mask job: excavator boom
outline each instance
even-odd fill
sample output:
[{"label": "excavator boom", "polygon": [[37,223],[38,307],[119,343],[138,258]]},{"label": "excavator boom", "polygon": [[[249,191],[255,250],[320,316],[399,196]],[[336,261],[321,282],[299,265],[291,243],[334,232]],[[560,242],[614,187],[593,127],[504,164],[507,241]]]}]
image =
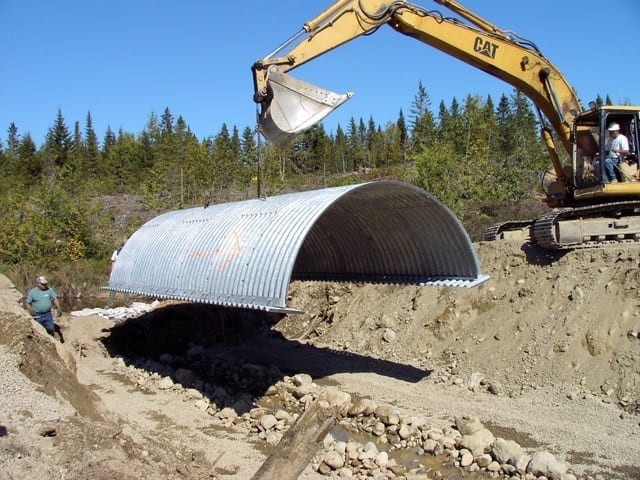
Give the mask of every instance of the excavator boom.
[{"label": "excavator boom", "polygon": [[[335,48],[356,38],[370,33],[385,25],[459,59],[510,84],[527,95],[545,116],[557,134],[567,152],[571,152],[570,127],[575,116],[583,110],[575,93],[563,76],[532,44],[510,35],[451,0],[436,0],[466,20],[468,24],[405,1],[355,0],[340,0],[316,17],[305,23],[301,31],[271,54],[255,62],[252,68],[254,77],[254,99],[261,107],[259,122],[260,129],[267,139],[276,144],[282,143],[319,121],[347,100],[352,94],[339,94],[305,83],[296,89],[296,82],[286,73]],[[563,177],[563,171],[556,154],[552,154],[557,177]]]},{"label": "excavator boom", "polygon": [[[540,120],[541,135],[554,167],[555,179],[546,189],[548,205],[553,208],[564,207],[563,211],[536,221],[535,236],[537,243],[552,249],[565,248],[582,243],[640,240],[640,223],[634,220],[640,216],[640,174],[624,175],[605,170],[605,158],[611,161],[607,146],[608,124],[621,124],[631,146],[620,160],[637,170],[640,123],[640,107],[590,105],[588,110],[583,109],[575,92],[559,70],[544,56],[534,43],[494,25],[453,0],[434,0],[440,5],[452,11],[456,19],[403,0],[339,0],[304,25],[298,33],[265,58],[257,60],[252,67],[254,79],[254,100],[260,105],[259,128],[266,138],[274,144],[284,143],[319,121],[351,97],[350,93],[338,94],[295,79],[289,75],[290,71],[358,37],[370,34],[385,26],[443,52],[507,83],[526,95],[535,106]],[[556,147],[558,140],[571,160],[571,165],[564,164]],[[502,230],[495,229],[490,235],[498,236]],[[625,217],[631,221],[612,220]]]}]

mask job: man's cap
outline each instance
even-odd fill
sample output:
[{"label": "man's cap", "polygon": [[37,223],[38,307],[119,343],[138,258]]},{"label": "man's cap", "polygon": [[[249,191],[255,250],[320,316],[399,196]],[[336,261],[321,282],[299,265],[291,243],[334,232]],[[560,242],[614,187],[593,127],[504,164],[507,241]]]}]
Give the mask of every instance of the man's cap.
[{"label": "man's cap", "polygon": [[608,131],[619,131],[620,129],[620,127],[618,123],[610,123],[608,127]]},{"label": "man's cap", "polygon": [[48,280],[43,276],[39,276],[36,278],[36,282],[40,284],[44,284],[44,285],[48,284]]}]

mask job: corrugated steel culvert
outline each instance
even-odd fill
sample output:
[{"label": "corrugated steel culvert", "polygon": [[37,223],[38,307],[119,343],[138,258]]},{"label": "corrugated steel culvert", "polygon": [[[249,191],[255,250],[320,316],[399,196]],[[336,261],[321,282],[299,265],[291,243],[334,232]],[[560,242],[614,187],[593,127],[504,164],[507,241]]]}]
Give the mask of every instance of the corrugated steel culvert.
[{"label": "corrugated steel culvert", "polygon": [[299,312],[285,304],[289,282],[296,279],[430,285],[473,286],[489,278],[481,274],[479,264],[468,235],[457,218],[441,203],[425,191],[409,184],[395,181],[380,181],[169,212],[159,216],[144,225],[128,239],[117,260],[106,289],[148,296],[278,312]]}]

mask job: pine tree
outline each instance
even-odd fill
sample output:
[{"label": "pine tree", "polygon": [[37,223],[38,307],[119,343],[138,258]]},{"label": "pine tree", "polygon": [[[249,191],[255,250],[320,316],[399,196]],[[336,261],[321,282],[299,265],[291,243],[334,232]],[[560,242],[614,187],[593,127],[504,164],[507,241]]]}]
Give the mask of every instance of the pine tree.
[{"label": "pine tree", "polygon": [[85,141],[85,163],[88,173],[92,175],[96,175],[98,171],[98,166],[100,163],[100,150],[97,136],[94,130],[91,114],[89,111],[86,118],[84,133]]},{"label": "pine tree", "polygon": [[406,123],[402,109],[400,109],[398,117],[395,124],[396,126],[395,135],[392,140],[392,145],[389,160],[393,163],[400,162],[404,163],[406,160],[407,150],[409,143],[409,137]]},{"label": "pine tree", "polygon": [[37,153],[37,147],[30,134],[28,133],[22,136],[18,150],[19,173],[28,181],[29,178],[38,178],[42,175],[44,166],[42,155]]},{"label": "pine tree", "polygon": [[46,150],[53,166],[61,167],[65,164],[71,147],[71,136],[65,123],[64,118],[60,109],[58,109],[57,115],[54,124],[49,130],[46,136]]},{"label": "pine tree", "polygon": [[428,92],[420,80],[418,87],[418,92],[414,98],[411,111],[411,122],[412,126],[411,135],[412,149],[416,150],[424,148],[429,146],[433,143],[435,131],[435,120],[433,114],[430,109],[431,107],[431,101]]},{"label": "pine tree", "polygon": [[251,168],[258,162],[257,154],[257,149],[254,132],[251,128],[245,127],[243,130],[240,141],[240,160],[244,166]]},{"label": "pine tree", "polygon": [[349,169],[348,155],[350,150],[348,139],[339,123],[336,129],[334,156],[334,172],[339,173],[346,173]]},{"label": "pine tree", "polygon": [[504,168],[506,166],[507,158],[512,154],[514,147],[514,140],[511,134],[513,125],[512,124],[512,115],[510,103],[508,97],[504,94],[502,94],[497,108],[495,113],[497,133],[498,140],[497,141],[498,150],[496,153],[496,157],[502,160]]},{"label": "pine tree", "polygon": [[10,158],[16,158],[17,154],[20,143],[20,137],[17,126],[12,122],[8,128],[7,144],[6,155]]},{"label": "pine tree", "polygon": [[86,178],[89,173],[85,163],[86,151],[79,123],[77,120],[74,124],[74,131],[69,151],[67,160],[62,169],[65,185],[67,190],[75,193],[81,182],[79,178]]},{"label": "pine tree", "polygon": [[116,137],[110,126],[107,126],[107,129],[105,133],[103,144],[102,152],[101,152],[103,155],[107,153],[110,148],[114,145],[116,141]]},{"label": "pine tree", "polygon": [[162,136],[171,135],[173,132],[174,125],[173,122],[173,117],[168,107],[166,107],[161,117],[160,128]]}]

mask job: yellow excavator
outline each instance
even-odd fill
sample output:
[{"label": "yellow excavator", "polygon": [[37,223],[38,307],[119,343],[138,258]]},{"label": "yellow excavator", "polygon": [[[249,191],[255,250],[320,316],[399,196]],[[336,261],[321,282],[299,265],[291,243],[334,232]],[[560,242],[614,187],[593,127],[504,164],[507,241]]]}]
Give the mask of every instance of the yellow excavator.
[{"label": "yellow excavator", "polygon": [[[292,77],[288,72],[355,38],[372,33],[384,25],[433,47],[506,82],[525,94],[532,101],[539,116],[542,137],[552,160],[555,179],[546,187],[546,201],[553,211],[535,220],[503,223],[487,230],[486,239],[502,238],[516,230],[527,230],[537,244],[549,249],[563,249],[617,242],[640,242],[640,178],[638,174],[639,116],[640,106],[598,106],[591,102],[588,109],[583,108],[574,90],[557,68],[543,56],[534,43],[499,28],[452,0],[435,0],[438,4],[452,10],[458,17],[446,17],[436,10],[430,10],[406,1],[360,0],[339,0],[313,19],[305,23],[299,32],[266,57],[256,61],[252,67],[254,86],[254,100],[259,106],[258,127],[266,139],[276,145],[284,143],[314,125],[351,97],[350,93],[338,94]],[[615,125],[628,142],[628,148],[612,154],[606,150]],[[564,161],[556,148],[558,140],[568,155]],[[614,155],[614,176],[607,167]]]}]

